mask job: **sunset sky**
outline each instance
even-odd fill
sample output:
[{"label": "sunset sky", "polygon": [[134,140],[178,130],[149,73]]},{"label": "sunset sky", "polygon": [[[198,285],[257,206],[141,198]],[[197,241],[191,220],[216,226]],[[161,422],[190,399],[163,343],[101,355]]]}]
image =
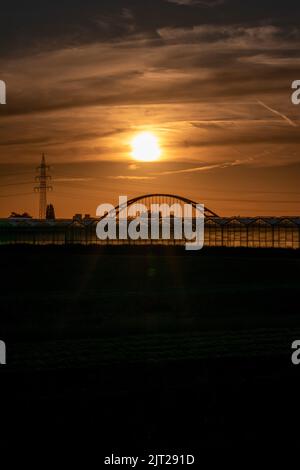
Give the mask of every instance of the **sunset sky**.
[{"label": "sunset sky", "polygon": [[[94,216],[98,205],[103,202],[116,203],[119,195],[125,194],[131,197],[154,192],[178,194],[205,204],[220,215],[298,215],[300,202],[300,107],[291,104],[292,82],[300,78],[300,1],[252,0],[247,2],[239,0],[107,0],[13,1],[1,5],[0,52],[0,79],[7,83],[7,105],[0,105],[0,217],[6,217],[13,211],[38,215],[38,197],[33,192],[35,170],[44,152],[51,167],[53,193],[48,194],[48,200],[54,204],[57,217],[70,217],[75,213],[89,213]],[[161,154],[156,162],[144,162],[133,159],[131,152],[132,139],[141,132],[151,132],[159,142]]]}]

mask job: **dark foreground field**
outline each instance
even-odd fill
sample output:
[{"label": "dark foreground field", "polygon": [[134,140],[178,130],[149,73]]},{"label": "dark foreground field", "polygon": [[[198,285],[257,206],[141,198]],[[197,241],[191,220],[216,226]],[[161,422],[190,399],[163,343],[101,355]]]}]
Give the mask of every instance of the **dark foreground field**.
[{"label": "dark foreground field", "polygon": [[300,279],[300,253],[287,251],[225,250],[204,250],[199,253],[141,250],[134,251],[51,248],[2,248],[0,261],[2,276],[1,295],[0,338],[7,343],[7,366],[0,366],[3,411],[1,418],[5,432],[1,441],[2,447],[12,442],[48,444],[98,453],[100,464],[105,455],[121,452],[125,455],[138,455],[149,450],[159,454],[186,451],[200,456],[218,450],[223,455],[237,456],[240,450],[252,456],[262,450],[269,456],[298,447],[300,368],[291,364],[291,343],[300,337],[299,293]]}]

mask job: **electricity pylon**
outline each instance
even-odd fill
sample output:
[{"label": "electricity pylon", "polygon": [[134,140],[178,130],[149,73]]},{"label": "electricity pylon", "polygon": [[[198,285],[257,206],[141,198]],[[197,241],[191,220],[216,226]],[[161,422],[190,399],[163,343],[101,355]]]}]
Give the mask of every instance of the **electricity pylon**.
[{"label": "electricity pylon", "polygon": [[45,155],[43,153],[41,163],[37,170],[39,170],[39,175],[34,179],[39,182],[39,186],[34,187],[34,191],[40,194],[39,205],[39,219],[46,219],[47,195],[47,191],[52,191],[52,186],[48,185],[48,181],[51,180],[51,176],[47,174],[48,169],[49,171],[49,166],[46,165],[45,159]]}]

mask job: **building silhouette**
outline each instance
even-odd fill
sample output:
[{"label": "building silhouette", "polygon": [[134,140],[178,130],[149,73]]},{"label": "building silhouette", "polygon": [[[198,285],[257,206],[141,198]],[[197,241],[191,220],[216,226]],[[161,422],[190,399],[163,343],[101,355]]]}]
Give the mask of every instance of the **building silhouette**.
[{"label": "building silhouette", "polygon": [[50,205],[47,205],[46,214],[46,219],[49,220],[55,220],[55,213],[54,206],[52,204],[48,204]]}]

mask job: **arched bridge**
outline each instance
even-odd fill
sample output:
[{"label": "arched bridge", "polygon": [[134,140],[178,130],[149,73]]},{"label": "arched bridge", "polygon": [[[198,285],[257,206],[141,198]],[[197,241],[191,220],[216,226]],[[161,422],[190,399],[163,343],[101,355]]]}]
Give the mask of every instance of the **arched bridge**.
[{"label": "arched bridge", "polygon": [[[183,208],[184,204],[190,204],[195,210],[198,203],[187,198],[181,196],[169,194],[147,194],[130,199],[127,203],[127,207],[128,207],[134,204],[142,204],[146,206],[146,207],[150,209],[152,204],[168,204],[170,207],[174,204],[180,204]],[[218,217],[218,215],[211,210],[206,207],[204,209],[204,217]],[[124,207],[119,205],[115,207],[116,214],[120,214],[119,213]]]}]

